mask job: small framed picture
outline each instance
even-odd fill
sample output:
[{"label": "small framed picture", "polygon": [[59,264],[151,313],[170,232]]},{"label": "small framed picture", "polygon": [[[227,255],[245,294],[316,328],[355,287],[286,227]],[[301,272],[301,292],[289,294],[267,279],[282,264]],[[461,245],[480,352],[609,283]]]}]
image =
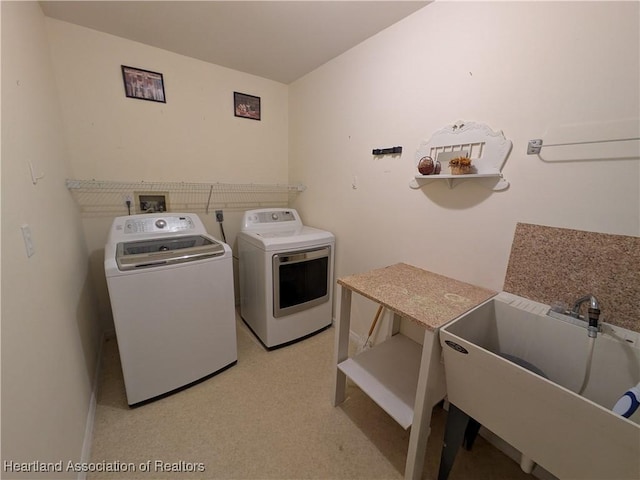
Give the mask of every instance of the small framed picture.
[{"label": "small framed picture", "polygon": [[163,79],[163,75],[159,73],[132,67],[122,65],[122,72],[126,96],[128,97],[151,101],[166,103]]},{"label": "small framed picture", "polygon": [[257,120],[261,120],[261,110],[260,97],[250,95],[237,92],[234,92],[234,116]]}]

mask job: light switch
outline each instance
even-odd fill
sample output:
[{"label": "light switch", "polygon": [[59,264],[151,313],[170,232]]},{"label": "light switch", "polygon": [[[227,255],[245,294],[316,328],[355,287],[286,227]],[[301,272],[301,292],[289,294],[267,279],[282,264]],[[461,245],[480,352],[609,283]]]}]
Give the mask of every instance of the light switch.
[{"label": "light switch", "polygon": [[33,244],[31,231],[29,225],[26,224],[21,226],[21,229],[24,242],[27,256],[30,257],[34,255],[35,253],[34,245]]}]

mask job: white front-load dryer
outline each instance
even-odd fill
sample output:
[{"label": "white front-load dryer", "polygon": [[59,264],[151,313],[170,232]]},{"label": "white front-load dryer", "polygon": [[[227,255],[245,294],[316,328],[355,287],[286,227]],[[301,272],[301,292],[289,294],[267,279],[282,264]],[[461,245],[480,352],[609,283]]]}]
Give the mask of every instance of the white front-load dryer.
[{"label": "white front-load dryer", "polygon": [[229,246],[209,235],[197,215],[184,213],[134,215],[115,218],[105,248],[105,271],[122,367],[128,404],[132,406],[149,401],[189,386],[237,363],[237,350],[232,262],[232,254]]},{"label": "white front-load dryer", "polygon": [[239,272],[241,317],[268,350],[298,341],[325,329],[332,324],[333,273],[335,238],[330,232],[304,225],[295,209],[284,208],[250,210],[245,212],[241,229],[237,237],[239,261]]}]

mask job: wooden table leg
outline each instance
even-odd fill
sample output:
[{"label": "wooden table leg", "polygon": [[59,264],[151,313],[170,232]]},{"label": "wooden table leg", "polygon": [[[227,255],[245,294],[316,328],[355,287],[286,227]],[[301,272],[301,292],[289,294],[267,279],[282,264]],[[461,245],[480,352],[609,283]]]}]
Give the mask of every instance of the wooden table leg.
[{"label": "wooden table leg", "polygon": [[438,377],[441,347],[439,343],[437,331],[425,330],[424,340],[414,410],[414,415],[411,430],[405,470],[405,480],[418,480],[422,477],[428,437],[430,433],[430,424],[432,408],[437,401],[438,392],[434,388],[434,382]]},{"label": "wooden table leg", "polygon": [[335,373],[334,392],[333,405],[336,406],[344,401],[346,392],[346,375],[337,368],[337,365],[348,358],[348,354],[350,327],[351,301],[352,291],[341,286],[341,300],[339,314],[337,321],[335,336],[335,364],[334,362]]}]

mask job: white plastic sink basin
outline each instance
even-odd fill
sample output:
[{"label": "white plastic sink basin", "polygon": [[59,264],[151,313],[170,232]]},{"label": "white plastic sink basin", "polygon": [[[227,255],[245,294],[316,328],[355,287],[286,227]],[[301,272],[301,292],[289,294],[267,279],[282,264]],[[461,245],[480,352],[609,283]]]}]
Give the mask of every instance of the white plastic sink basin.
[{"label": "white plastic sink basin", "polygon": [[[640,381],[640,334],[604,324],[605,333],[600,333],[595,341],[590,381],[582,396],[577,394],[584,377],[589,344],[586,328],[547,315],[548,306],[503,292],[442,328],[440,334],[444,357],[448,399],[452,403],[528,457],[559,478],[640,479],[640,410],[628,420],[610,411],[622,393]],[[537,368],[546,376],[531,371]]]}]

